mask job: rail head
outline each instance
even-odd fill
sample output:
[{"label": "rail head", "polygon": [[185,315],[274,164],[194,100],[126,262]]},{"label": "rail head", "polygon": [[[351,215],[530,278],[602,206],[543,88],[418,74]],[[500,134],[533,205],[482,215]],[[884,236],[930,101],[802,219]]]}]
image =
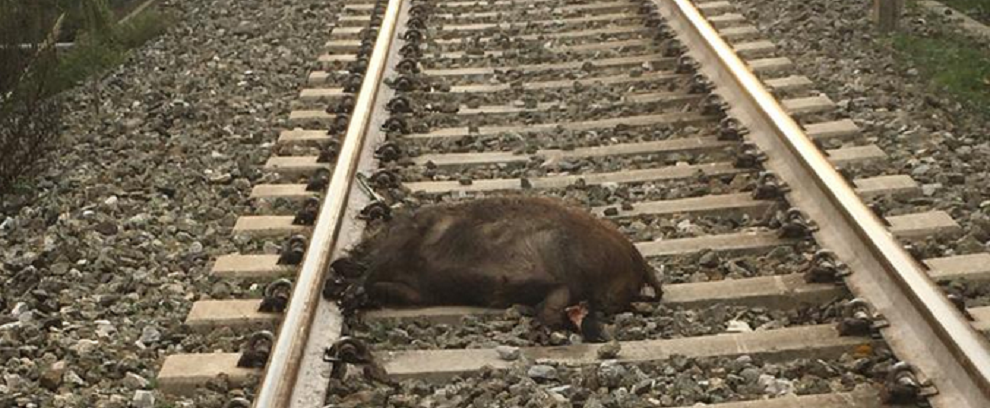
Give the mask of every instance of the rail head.
[{"label": "rail head", "polygon": [[346,207],[366,140],[377,96],[385,74],[388,58],[399,22],[400,10],[405,0],[389,0],[367,68],[330,182],[327,186],[317,220],[288,304],[260,384],[254,407],[259,408],[288,408],[316,309],[321,299],[322,285],[346,211]]},{"label": "rail head", "polygon": [[859,271],[846,281],[856,295],[866,295],[892,325],[883,333],[896,354],[914,364],[939,388],[941,394],[932,399],[935,406],[956,407],[990,407],[990,345],[942,293],[923,267],[892,236],[874,213],[864,204],[855,191],[765,87],[690,0],[653,0],[694,59],[701,63],[701,70],[712,81],[723,98],[732,102],[732,114],[751,130],[751,139],[777,161],[774,171],[793,187],[788,197],[798,208],[808,208],[821,227],[815,238],[834,249],[838,256]]}]

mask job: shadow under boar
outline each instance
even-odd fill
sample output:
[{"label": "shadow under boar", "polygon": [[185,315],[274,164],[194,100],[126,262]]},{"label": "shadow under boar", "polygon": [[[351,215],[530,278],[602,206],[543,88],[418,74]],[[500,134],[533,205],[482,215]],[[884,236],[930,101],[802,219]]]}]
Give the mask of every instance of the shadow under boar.
[{"label": "shadow under boar", "polygon": [[609,222],[596,218],[584,210],[568,207],[561,200],[518,196],[478,199],[461,203],[428,206],[396,216],[353,248],[345,260],[347,267],[335,262],[335,269],[349,269],[349,276],[363,275],[364,289],[372,304],[384,306],[427,306],[454,305],[505,308],[516,304],[535,307],[538,320],[552,330],[567,329],[580,331],[587,341],[603,341],[600,323],[588,317],[594,312],[615,313],[627,310],[632,302],[638,299],[644,285],[652,286],[657,301],[662,295],[661,284],[637,248]]}]

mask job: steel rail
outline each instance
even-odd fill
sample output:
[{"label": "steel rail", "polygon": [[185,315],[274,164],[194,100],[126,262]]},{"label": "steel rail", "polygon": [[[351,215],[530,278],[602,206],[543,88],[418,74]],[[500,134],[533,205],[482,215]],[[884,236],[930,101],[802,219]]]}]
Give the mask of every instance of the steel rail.
[{"label": "steel rail", "polygon": [[891,235],[875,213],[866,206],[853,189],[763,85],[690,0],[654,0],[658,8],[681,39],[689,44],[689,53],[701,64],[700,68],[717,87],[722,97],[732,102],[732,113],[751,130],[751,137],[770,158],[790,170],[778,175],[793,187],[787,197],[798,207],[806,210],[822,229],[814,234],[820,242],[834,244],[836,255],[854,267],[854,274],[847,278],[850,290],[871,302],[891,324],[882,333],[897,355],[918,367],[940,392],[932,398],[935,406],[952,407],[990,407],[990,343],[976,331],[958,309],[948,300],[922,267]]},{"label": "steel rail", "polygon": [[281,324],[267,364],[259,390],[253,406],[257,408],[283,408],[288,406],[318,304],[321,300],[322,283],[343,221],[350,192],[354,181],[379,88],[383,81],[387,58],[398,22],[399,12],[404,0],[389,0],[368,65],[330,182],[327,187],[322,205],[284,317]]}]

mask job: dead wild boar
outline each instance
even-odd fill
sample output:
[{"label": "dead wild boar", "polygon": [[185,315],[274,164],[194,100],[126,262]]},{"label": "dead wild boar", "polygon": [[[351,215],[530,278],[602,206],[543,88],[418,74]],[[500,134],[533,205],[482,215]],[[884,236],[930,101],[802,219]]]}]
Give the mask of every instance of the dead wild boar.
[{"label": "dead wild boar", "polygon": [[518,304],[536,307],[537,319],[550,328],[579,330],[587,337],[600,337],[600,333],[583,318],[591,311],[614,313],[626,310],[637,299],[644,284],[652,287],[657,300],[662,294],[661,285],[649,265],[634,245],[610,223],[554,199],[515,196],[479,199],[460,203],[424,207],[410,213],[398,215],[350,251],[348,262],[352,277],[356,272],[364,276],[364,289],[372,304],[398,306],[459,305],[503,308]]}]

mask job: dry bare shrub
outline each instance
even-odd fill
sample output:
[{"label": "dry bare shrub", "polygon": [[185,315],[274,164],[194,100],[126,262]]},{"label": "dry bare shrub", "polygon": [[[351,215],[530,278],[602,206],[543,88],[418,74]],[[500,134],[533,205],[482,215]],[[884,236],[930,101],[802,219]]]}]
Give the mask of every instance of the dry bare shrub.
[{"label": "dry bare shrub", "polygon": [[54,15],[42,2],[27,0],[0,0],[0,193],[7,192],[17,180],[36,170],[41,159],[53,148],[59,137],[61,124],[61,107],[55,92],[55,80],[59,63],[55,43],[62,18]]}]

